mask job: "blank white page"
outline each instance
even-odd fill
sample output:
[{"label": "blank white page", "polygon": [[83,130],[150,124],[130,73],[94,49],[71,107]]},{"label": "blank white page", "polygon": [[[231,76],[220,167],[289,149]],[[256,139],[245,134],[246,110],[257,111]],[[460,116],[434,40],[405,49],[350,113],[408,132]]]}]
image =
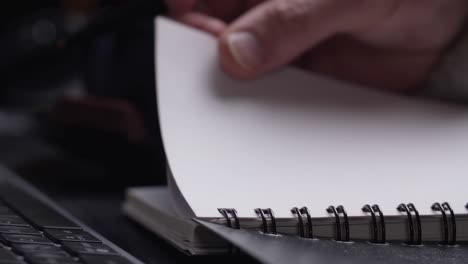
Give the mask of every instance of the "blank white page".
[{"label": "blank white page", "polygon": [[396,208],[399,203],[413,202],[422,214],[433,214],[430,208],[433,202],[449,202],[457,213],[466,213],[468,177],[468,112],[465,108],[420,101],[395,95],[386,94],[328,79],[292,68],[284,69],[254,81],[237,81],[226,76],[218,66],[217,43],[214,37],[164,18],[156,18],[157,42],[157,92],[161,131],[170,169],[181,192],[198,217],[220,217],[217,208],[236,208],[241,218],[254,216],[254,208],[272,208],[278,217],[291,217],[290,207],[308,206],[314,217],[329,217],[325,209],[330,205],[344,205],[349,215],[362,216],[361,207],[365,204],[379,204],[386,215],[398,215]]}]

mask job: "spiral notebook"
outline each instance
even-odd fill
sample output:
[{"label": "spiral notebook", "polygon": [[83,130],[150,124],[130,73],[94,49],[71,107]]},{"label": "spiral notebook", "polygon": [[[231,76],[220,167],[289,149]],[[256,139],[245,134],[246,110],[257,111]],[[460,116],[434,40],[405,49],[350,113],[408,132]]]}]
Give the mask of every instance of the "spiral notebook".
[{"label": "spiral notebook", "polygon": [[216,40],[212,36],[164,18],[156,18],[156,55],[157,97],[161,131],[167,157],[169,187],[135,188],[128,191],[124,210],[129,216],[167,239],[179,248],[192,254],[227,252],[227,244],[194,222],[194,218],[236,228],[257,230],[264,233],[339,241],[368,240],[375,244],[397,241],[418,245],[428,241],[437,241],[449,245],[468,239],[468,217],[466,189],[468,182],[468,108],[380,92],[330,79],[293,68],[286,68],[254,81],[238,81],[225,76],[218,64]]}]

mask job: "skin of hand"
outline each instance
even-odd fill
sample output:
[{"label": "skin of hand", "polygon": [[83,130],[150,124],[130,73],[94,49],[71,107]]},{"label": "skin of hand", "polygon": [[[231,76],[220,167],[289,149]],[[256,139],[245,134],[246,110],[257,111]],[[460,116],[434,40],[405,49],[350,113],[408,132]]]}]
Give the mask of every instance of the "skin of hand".
[{"label": "skin of hand", "polygon": [[468,9],[468,1],[463,0],[224,0],[166,0],[172,17],[182,22],[216,35],[219,39],[220,64],[226,73],[238,79],[254,79],[288,64],[293,64],[305,69],[344,80],[391,91],[408,91],[418,88],[427,78],[445,51],[465,25]]}]

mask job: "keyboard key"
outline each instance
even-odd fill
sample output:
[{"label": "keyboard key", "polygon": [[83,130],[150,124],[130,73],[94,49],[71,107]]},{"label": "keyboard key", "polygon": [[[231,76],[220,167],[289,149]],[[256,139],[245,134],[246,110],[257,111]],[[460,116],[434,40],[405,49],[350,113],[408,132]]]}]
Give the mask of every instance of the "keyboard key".
[{"label": "keyboard key", "polygon": [[24,255],[27,256],[39,258],[62,258],[71,257],[67,252],[63,251],[46,251],[42,252],[39,251],[35,252],[30,252]]},{"label": "keyboard key", "polygon": [[4,260],[0,259],[0,264],[25,264],[22,260],[16,259],[18,260]]},{"label": "keyboard key", "polygon": [[23,217],[40,229],[47,228],[79,229],[81,229],[78,225],[72,222],[45,204],[33,197],[31,195],[8,183],[0,183],[0,196],[8,206],[21,213]]},{"label": "keyboard key", "polygon": [[100,243],[100,240],[90,234],[86,232],[81,230],[57,229],[45,229],[46,234],[50,237],[57,241],[66,241],[85,242],[89,242]]},{"label": "keyboard key", "polygon": [[1,203],[0,204],[0,216],[11,215],[17,215],[17,214],[5,205]]},{"label": "keyboard key", "polygon": [[19,243],[38,244],[53,244],[49,239],[43,236],[24,235],[10,234],[4,234],[0,236],[3,237],[1,238],[9,244],[14,243]]},{"label": "keyboard key", "polygon": [[59,263],[61,264],[76,263],[70,255],[60,247],[54,245],[36,244],[19,244],[15,243],[11,245],[15,252],[24,256],[28,263],[35,263],[39,264],[46,263]]},{"label": "keyboard key", "polygon": [[0,226],[0,234],[14,234],[33,235],[41,235],[41,232],[30,227],[11,226]]},{"label": "keyboard key", "polygon": [[9,250],[5,248],[0,247],[0,264],[9,263],[20,263],[17,261],[19,261],[16,255],[12,252]]},{"label": "keyboard key", "polygon": [[60,214],[55,209],[13,185],[0,182],[0,241],[12,248],[4,248],[0,242],[0,264],[54,264],[77,264],[81,263],[96,264],[132,264],[128,260],[122,257],[112,248],[104,244],[97,238],[84,230],[79,226]]},{"label": "keyboard key", "polygon": [[118,253],[114,250],[108,246],[100,243],[77,242],[76,242],[63,242],[62,245],[71,252],[76,255],[83,255],[87,254],[100,255],[118,255]]},{"label": "keyboard key", "polygon": [[29,263],[34,264],[78,264],[77,260],[76,262],[72,257],[61,257],[49,256],[45,255],[40,257],[38,256],[25,256],[25,260]]},{"label": "keyboard key", "polygon": [[81,259],[84,263],[89,264],[131,264],[131,262],[119,256],[111,256],[93,255],[85,255],[87,256],[82,256]]},{"label": "keyboard key", "polygon": [[24,262],[20,259],[8,260],[0,259],[0,264],[25,264],[25,262]]},{"label": "keyboard key", "polygon": [[20,217],[16,215],[0,215],[0,226],[4,225],[5,226],[19,226],[28,227],[31,226]]},{"label": "keyboard key", "polygon": [[75,259],[72,257],[66,252],[62,250],[51,250],[47,251],[34,251],[24,254],[24,258],[25,258],[27,262],[36,264],[57,263],[61,264],[76,263]]},{"label": "keyboard key", "polygon": [[76,260],[65,258],[67,259],[44,259],[40,258],[42,259],[27,259],[28,263],[35,264],[79,264],[79,262],[74,261]]},{"label": "keyboard key", "polygon": [[19,260],[1,260],[0,258],[0,264],[26,264],[23,261]]},{"label": "keyboard key", "polygon": [[47,252],[51,253],[55,252],[59,254],[63,252],[67,254],[62,248],[54,245],[42,244],[22,244],[15,243],[11,244],[11,246],[15,252],[22,255],[26,255],[35,253],[40,252]]}]

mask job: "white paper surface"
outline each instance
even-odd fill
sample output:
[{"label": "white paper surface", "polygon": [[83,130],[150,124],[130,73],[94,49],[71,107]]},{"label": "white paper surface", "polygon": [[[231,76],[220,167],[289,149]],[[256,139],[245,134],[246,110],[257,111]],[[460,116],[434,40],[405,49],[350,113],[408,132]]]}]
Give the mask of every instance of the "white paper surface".
[{"label": "white paper surface", "polygon": [[330,205],[344,205],[350,215],[362,215],[361,208],[364,204],[379,204],[386,215],[398,215],[396,208],[399,203],[413,202],[422,214],[433,214],[430,208],[433,202],[449,202],[457,213],[466,213],[468,177],[468,109],[421,102],[411,99],[381,93],[333,81],[294,69],[286,69],[253,82],[235,81],[224,75],[218,65],[216,40],[209,35],[176,23],[164,18],[158,18],[156,22],[157,32],[157,96],[162,134],[169,165],[180,190],[198,217],[220,217],[217,208],[236,208],[241,217],[254,217],[254,208],[272,208],[278,217],[291,217],[290,207],[308,206],[314,217],[329,217],[325,210]]}]

